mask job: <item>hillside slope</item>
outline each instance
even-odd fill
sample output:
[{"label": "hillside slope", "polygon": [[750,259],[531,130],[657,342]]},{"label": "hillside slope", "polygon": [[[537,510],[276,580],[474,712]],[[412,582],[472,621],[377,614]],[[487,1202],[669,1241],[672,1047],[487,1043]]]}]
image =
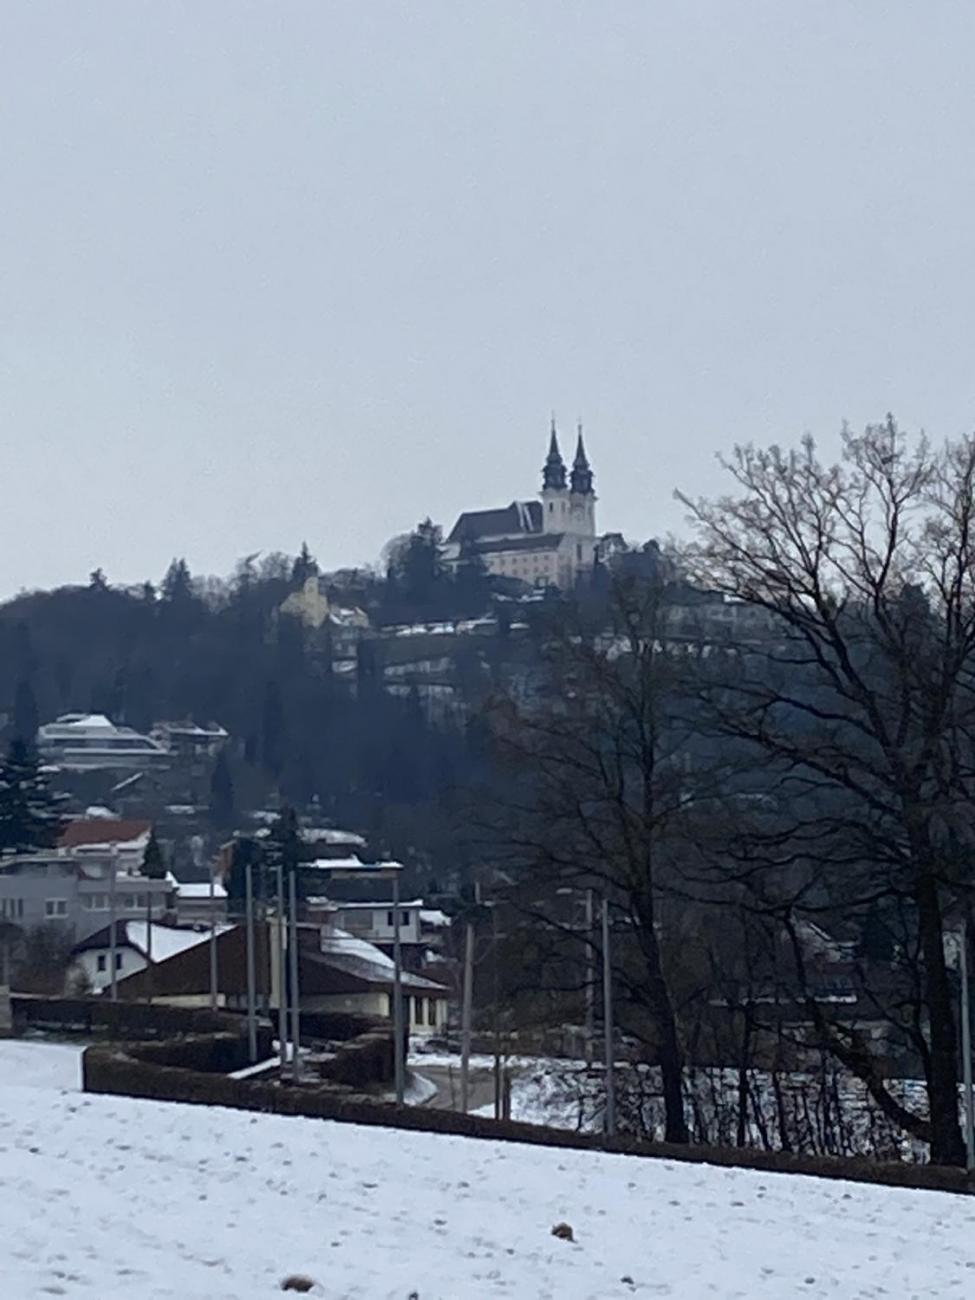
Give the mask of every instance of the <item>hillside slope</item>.
[{"label": "hillside slope", "polygon": [[[101,1300],[243,1300],[280,1295],[279,1282],[289,1273],[306,1273],[321,1285],[313,1294],[335,1300],[460,1300],[499,1297],[605,1300],[621,1297],[877,1300],[975,1295],[975,1201],[944,1195],[546,1149],[86,1095],[74,1091],[77,1059],[70,1049],[0,1042],[0,1167],[4,1294],[24,1299],[54,1295]],[[573,1225],[575,1243],[554,1238],[550,1229],[561,1220]]]}]

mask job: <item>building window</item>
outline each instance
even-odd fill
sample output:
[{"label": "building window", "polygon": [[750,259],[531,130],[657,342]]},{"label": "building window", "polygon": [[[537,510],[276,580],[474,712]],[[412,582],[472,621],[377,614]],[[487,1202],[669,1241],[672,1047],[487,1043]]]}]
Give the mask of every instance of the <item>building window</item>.
[{"label": "building window", "polygon": [[387,917],[386,923],[388,928],[392,929],[394,926],[395,920],[393,911],[387,911],[386,917]]},{"label": "building window", "polygon": [[427,1002],[427,1024],[432,1027],[436,1027],[437,1022],[436,1011],[436,1001],[431,997]]},{"label": "building window", "polygon": [[96,961],[96,967],[98,972],[103,972],[106,970],[107,962],[107,957],[103,954],[98,954]]},{"label": "building window", "polygon": [[400,921],[401,927],[408,927],[410,922],[410,917],[409,912],[402,912]]},{"label": "building window", "polygon": [[57,899],[47,899],[45,902],[45,916],[48,918],[64,918],[67,914],[67,900],[61,898]]},{"label": "building window", "polygon": [[123,965],[123,955],[121,952],[117,952],[115,956],[115,967],[116,971],[121,970]]}]

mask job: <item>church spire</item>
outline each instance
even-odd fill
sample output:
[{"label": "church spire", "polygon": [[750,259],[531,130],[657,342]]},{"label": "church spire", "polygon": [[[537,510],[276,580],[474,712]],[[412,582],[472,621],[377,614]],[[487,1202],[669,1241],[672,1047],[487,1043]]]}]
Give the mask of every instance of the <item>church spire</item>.
[{"label": "church spire", "polygon": [[573,493],[584,495],[589,495],[593,493],[593,474],[586,453],[584,445],[581,421],[578,426],[578,435],[577,446],[571,474],[570,488]]},{"label": "church spire", "polygon": [[566,468],[559,447],[554,414],[551,423],[551,434],[548,454],[543,469],[543,489],[551,489],[564,490],[566,486]]}]

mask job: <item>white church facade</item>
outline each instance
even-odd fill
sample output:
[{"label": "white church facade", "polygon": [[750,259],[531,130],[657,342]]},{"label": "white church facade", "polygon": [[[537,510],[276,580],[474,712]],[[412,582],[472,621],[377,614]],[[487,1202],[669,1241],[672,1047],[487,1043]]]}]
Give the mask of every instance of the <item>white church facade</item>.
[{"label": "white church facade", "polygon": [[491,574],[518,579],[538,587],[556,586],[567,590],[592,571],[596,552],[595,496],[592,471],[587,457],[580,425],[572,468],[568,474],[559,446],[557,430],[553,419],[539,500],[514,501],[506,507],[462,513],[446,539],[446,559],[455,565],[466,556],[478,556]]}]

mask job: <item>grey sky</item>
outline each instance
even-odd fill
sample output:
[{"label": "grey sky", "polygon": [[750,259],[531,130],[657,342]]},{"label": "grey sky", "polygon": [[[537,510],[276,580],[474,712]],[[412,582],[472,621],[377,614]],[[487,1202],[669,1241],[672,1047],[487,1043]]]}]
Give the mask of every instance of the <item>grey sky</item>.
[{"label": "grey sky", "polygon": [[941,437],[975,426],[972,357],[975,7],[967,0],[841,0],[745,2],[418,0],[411,4],[212,0],[5,0],[0,14],[0,592],[81,579],[100,564],[116,582],[160,576],[172,554],[185,554],[194,572],[226,572],[244,552],[297,548],[304,537],[326,565],[374,560],[385,540],[427,514],[449,525],[456,512],[536,492],[551,407],[566,431],[582,416],[596,473],[601,525],[640,539],[682,526],[673,486],[713,492],[721,482],[712,454],[736,440],[835,434],[843,417],[858,425],[889,410]]}]

